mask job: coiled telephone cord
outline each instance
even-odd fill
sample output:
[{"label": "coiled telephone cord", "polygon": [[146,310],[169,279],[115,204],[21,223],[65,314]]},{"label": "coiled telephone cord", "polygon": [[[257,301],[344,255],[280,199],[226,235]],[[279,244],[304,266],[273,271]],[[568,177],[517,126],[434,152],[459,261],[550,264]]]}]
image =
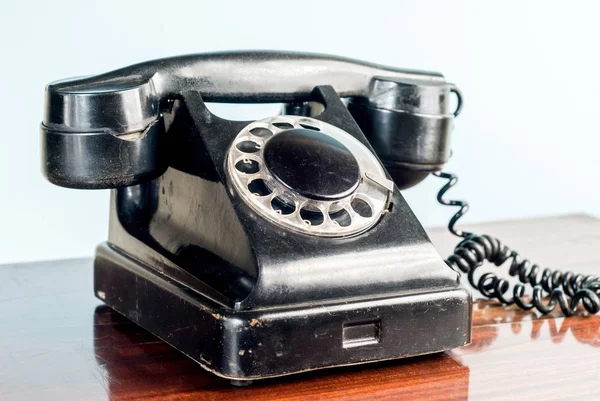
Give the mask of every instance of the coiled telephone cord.
[{"label": "coiled telephone cord", "polygon": [[[435,176],[448,180],[438,193],[437,200],[443,205],[460,207],[450,220],[448,226],[449,231],[456,236],[463,238],[455,248],[454,253],[445,260],[446,264],[455,271],[467,274],[469,283],[487,298],[496,300],[505,305],[515,304],[525,310],[536,309],[543,314],[551,313],[558,304],[566,317],[577,313],[580,305],[591,314],[600,312],[600,278],[592,275],[576,274],[570,271],[564,272],[541,267],[520,256],[516,251],[512,250],[495,237],[462,231],[455,227],[458,221],[470,208],[466,201],[445,199],[444,194],[459,182],[457,176],[446,172],[436,172]],[[474,277],[477,270],[487,261],[499,267],[510,260],[510,266],[508,272],[510,276],[518,276],[519,283],[512,285],[505,279],[491,272],[483,274],[478,278]],[[526,295],[527,286],[532,288],[532,295]]]}]

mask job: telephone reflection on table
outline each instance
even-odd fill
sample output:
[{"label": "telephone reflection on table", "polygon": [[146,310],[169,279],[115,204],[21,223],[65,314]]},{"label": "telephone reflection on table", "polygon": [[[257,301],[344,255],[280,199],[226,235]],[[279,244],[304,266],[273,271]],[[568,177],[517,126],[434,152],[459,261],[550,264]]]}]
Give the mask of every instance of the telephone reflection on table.
[{"label": "telephone reflection on table", "polygon": [[[598,277],[540,269],[492,237],[459,231],[455,224],[467,210],[467,203],[443,197],[458,179],[452,174],[441,172],[450,154],[450,138],[454,120],[462,109],[462,94],[439,73],[392,68],[333,56],[282,52],[232,52],[183,56],[146,62],[96,76],[58,81],[47,86],[45,111],[41,129],[43,173],[50,182],[69,188],[111,189],[109,240],[97,247],[94,268],[95,296],[120,313],[184,353],[206,369],[237,384],[304,371],[439,352],[468,344],[471,332],[471,296],[459,279],[459,272],[467,273],[468,281],[485,296],[546,314],[558,306],[568,316],[582,309],[593,314],[600,309]],[[399,191],[414,186],[432,173],[448,181],[437,196],[442,204],[459,207],[448,228],[462,240],[452,255],[443,261]],[[241,103],[283,102],[283,114],[255,121],[229,121],[209,112],[204,102]],[[510,263],[509,274],[520,279],[516,286],[492,273],[474,274],[485,261],[498,265]],[[451,110],[451,97],[456,95],[457,107]]]}]

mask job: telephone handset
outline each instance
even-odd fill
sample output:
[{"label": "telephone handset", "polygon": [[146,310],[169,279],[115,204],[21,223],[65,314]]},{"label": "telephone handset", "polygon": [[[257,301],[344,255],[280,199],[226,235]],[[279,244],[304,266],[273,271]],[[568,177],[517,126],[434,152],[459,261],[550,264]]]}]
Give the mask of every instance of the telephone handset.
[{"label": "telephone handset", "polygon": [[[440,171],[448,159],[453,120],[462,107],[462,94],[437,73],[396,69],[338,57],[284,52],[236,52],[186,56],[147,62],[97,76],[60,81],[46,86],[46,110],[41,128],[43,172],[52,183],[73,188],[111,188],[109,239],[97,247],[94,265],[94,292],[108,305],[186,354],[211,372],[239,383],[309,370],[438,352],[470,342],[471,298],[456,272],[468,273],[469,282],[489,297],[546,313],[558,303],[566,314],[573,313],[580,302],[591,314],[599,311],[599,279],[545,271],[538,280],[538,269],[491,237],[460,232],[454,225],[466,210],[465,202],[445,200],[444,193],[456,183],[456,177]],[[448,226],[453,233],[464,238],[447,260],[442,260],[399,191],[417,184],[431,172],[449,180],[438,196],[440,203],[462,207]],[[284,114],[255,121],[231,121],[213,115],[206,106],[206,102],[284,102]],[[514,287],[514,298],[507,298],[508,282],[488,273],[476,279],[473,272],[486,260],[499,265],[510,258],[512,262],[510,274],[519,276],[522,283]],[[535,286],[531,304],[525,299],[523,283]],[[451,93],[457,96],[457,108],[450,110]],[[542,303],[543,290],[552,296],[549,304]]]},{"label": "telephone handset", "polygon": [[[50,181],[62,186],[78,188],[113,188],[136,184],[160,175],[166,169],[168,161],[163,157],[163,113],[169,109],[171,102],[185,91],[196,90],[205,102],[248,103],[264,102],[301,103],[313,99],[313,88],[322,85],[331,85],[339,97],[351,99],[350,110],[373,138],[373,145],[390,168],[406,175],[397,184],[412,185],[447,162],[449,138],[453,114],[457,116],[462,102],[457,88],[446,83],[441,74],[391,68],[342,58],[322,55],[278,52],[232,52],[184,56],[147,62],[92,77],[59,81],[46,86],[46,106],[42,127],[42,139],[45,164],[43,170]],[[394,131],[401,124],[407,125],[402,146],[397,146],[398,137]],[[449,110],[449,92],[457,93],[459,107],[453,112]]]}]

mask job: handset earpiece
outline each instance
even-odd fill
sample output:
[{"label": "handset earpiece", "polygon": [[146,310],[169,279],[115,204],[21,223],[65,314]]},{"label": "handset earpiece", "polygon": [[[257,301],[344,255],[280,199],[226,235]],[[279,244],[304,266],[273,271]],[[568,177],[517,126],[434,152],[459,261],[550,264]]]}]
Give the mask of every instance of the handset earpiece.
[{"label": "handset earpiece", "polygon": [[[372,81],[365,97],[352,98],[348,104],[348,109],[371,144],[399,188],[404,189],[416,185],[430,173],[441,170],[450,155],[450,138],[454,119],[459,113],[462,107],[462,97],[455,85],[435,80],[407,80],[382,77],[376,77]],[[450,93],[455,93],[457,97],[457,105],[455,111],[450,111]]]}]

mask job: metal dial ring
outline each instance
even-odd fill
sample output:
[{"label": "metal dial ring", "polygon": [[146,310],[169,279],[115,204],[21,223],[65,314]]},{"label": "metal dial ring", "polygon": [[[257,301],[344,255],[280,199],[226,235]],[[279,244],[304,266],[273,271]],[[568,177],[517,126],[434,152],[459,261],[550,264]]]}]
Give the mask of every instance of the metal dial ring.
[{"label": "metal dial ring", "polygon": [[[387,210],[390,194],[393,189],[393,182],[387,179],[385,172],[379,161],[369,149],[348,133],[330,124],[308,117],[282,115],[255,121],[244,128],[236,137],[227,155],[226,170],[233,188],[239,195],[257,214],[282,227],[306,234],[328,237],[339,237],[355,235],[371,228]],[[360,182],[354,191],[341,199],[331,200],[323,200],[311,199],[296,192],[286,186],[271,174],[265,163],[263,151],[268,141],[280,133],[295,128],[307,128],[317,131],[342,143],[352,154],[358,163],[360,175]]]}]

